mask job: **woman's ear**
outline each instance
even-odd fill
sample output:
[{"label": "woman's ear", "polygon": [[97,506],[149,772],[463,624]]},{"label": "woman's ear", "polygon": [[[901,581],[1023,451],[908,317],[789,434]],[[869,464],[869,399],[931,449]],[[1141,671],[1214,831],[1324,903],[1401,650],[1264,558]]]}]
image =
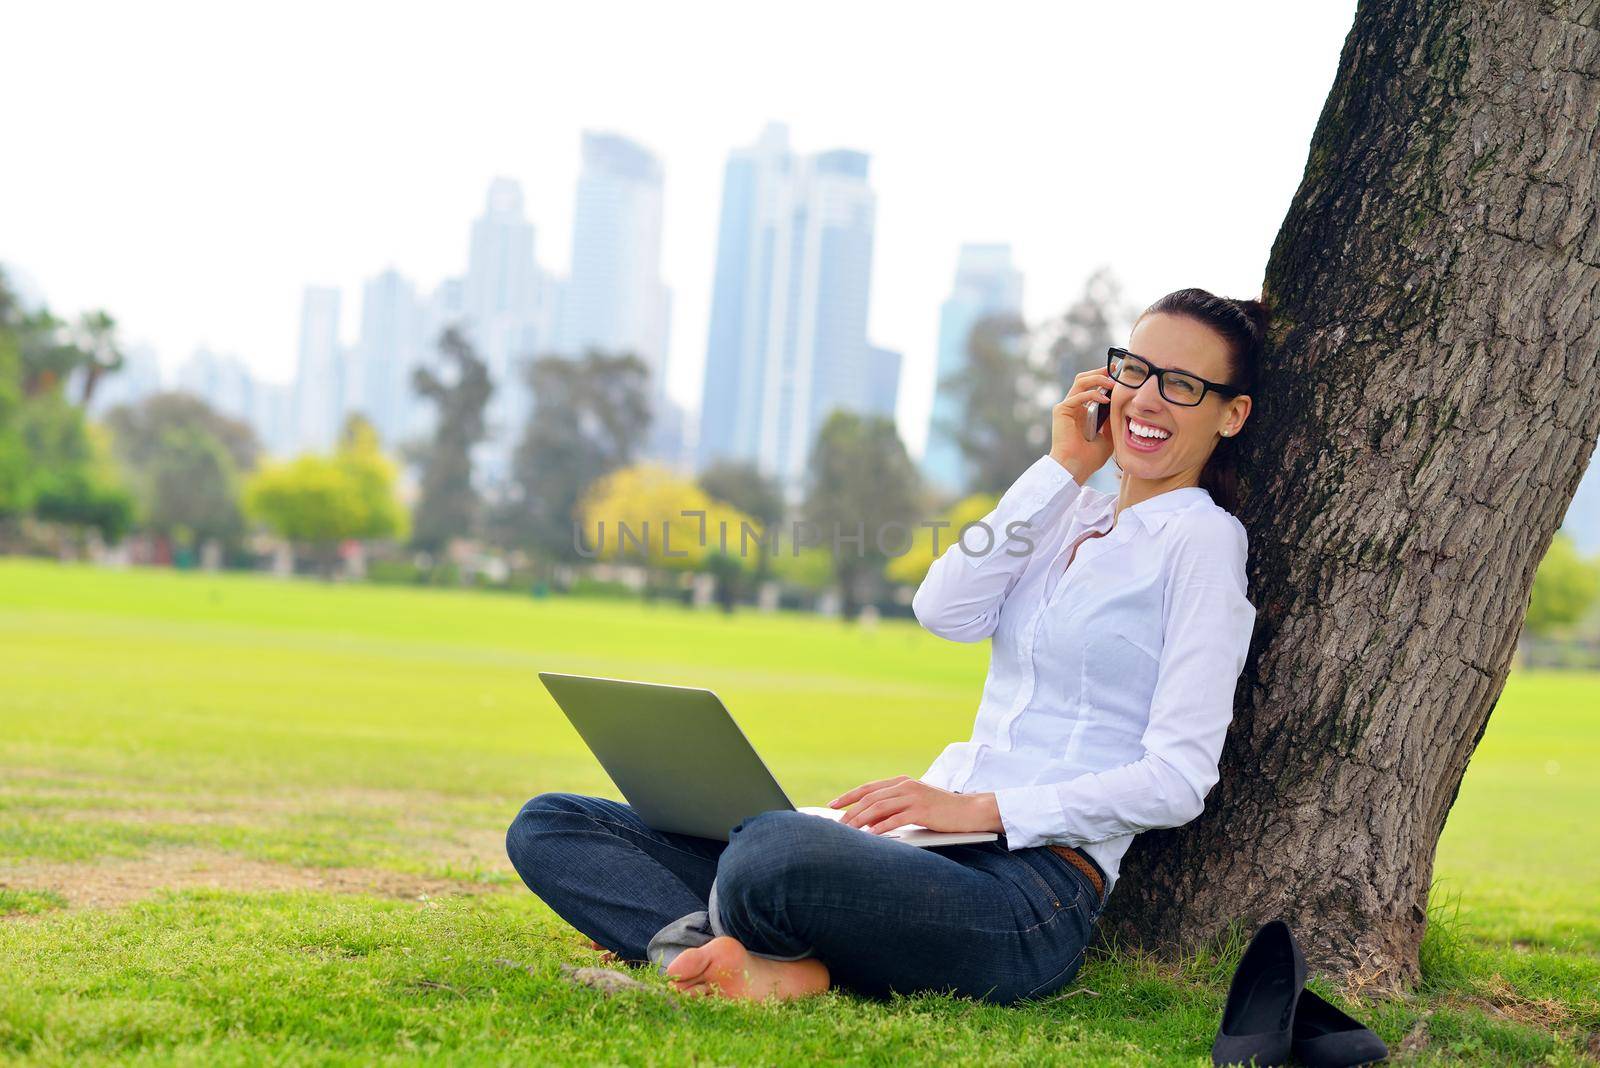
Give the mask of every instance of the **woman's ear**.
[{"label": "woman's ear", "polygon": [[1224,437],[1234,436],[1239,433],[1246,421],[1252,406],[1250,395],[1242,395],[1231,400],[1227,412],[1221,432]]}]

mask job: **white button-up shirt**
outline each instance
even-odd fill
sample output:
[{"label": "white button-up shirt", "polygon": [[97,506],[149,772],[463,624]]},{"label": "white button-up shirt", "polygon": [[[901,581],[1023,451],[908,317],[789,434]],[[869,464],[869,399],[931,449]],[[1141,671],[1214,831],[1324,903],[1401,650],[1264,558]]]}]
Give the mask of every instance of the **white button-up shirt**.
[{"label": "white button-up shirt", "polygon": [[914,597],[913,610],[924,628],[947,639],[970,642],[992,637],[991,660],[970,741],[948,745],[921,780],[957,792],[994,791],[1010,849],[1057,843],[1080,847],[1095,859],[1113,884],[1132,837],[1141,830],[1181,825],[1197,816],[1218,776],[1218,763],[1257,612],[1247,597],[1247,535],[1241,523],[1198,486],[1169,490],[1115,513],[1115,496],[1076,483],[1063,466],[1046,454],[1022,474],[983,521],[988,531],[976,527],[935,561]]}]

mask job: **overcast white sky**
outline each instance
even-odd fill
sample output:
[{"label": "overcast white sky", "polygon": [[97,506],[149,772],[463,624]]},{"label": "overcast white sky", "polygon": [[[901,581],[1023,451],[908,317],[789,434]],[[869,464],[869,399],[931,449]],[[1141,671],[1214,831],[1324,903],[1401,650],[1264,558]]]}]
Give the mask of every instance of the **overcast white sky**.
[{"label": "overcast white sky", "polygon": [[845,146],[869,151],[879,202],[871,316],[873,340],[906,353],[899,417],[909,444],[920,450],[930,400],[937,316],[961,241],[1011,241],[1024,274],[1030,319],[1059,312],[1098,264],[1111,264],[1137,305],[1189,284],[1241,297],[1257,294],[1269,249],[1304,167],[1308,144],[1354,13],[1354,3],[1024,3],[850,2],[407,4],[323,3],[263,5],[51,2],[8,6],[0,19],[7,54],[0,75],[10,141],[0,171],[0,262],[62,315],[101,305],[118,317],[127,339],[153,344],[170,370],[199,344],[239,354],[263,377],[286,381],[293,374],[300,289],[310,282],[343,286],[345,336],[357,330],[360,280],[392,264],[426,288],[465,267],[468,225],[495,174],[522,181],[544,268],[566,271],[580,129],[614,129],[659,153],[666,171],[663,277],[674,290],[670,391],[697,408],[708,318],[721,173],[729,147],[751,141],[768,119],[786,121],[799,151]]}]

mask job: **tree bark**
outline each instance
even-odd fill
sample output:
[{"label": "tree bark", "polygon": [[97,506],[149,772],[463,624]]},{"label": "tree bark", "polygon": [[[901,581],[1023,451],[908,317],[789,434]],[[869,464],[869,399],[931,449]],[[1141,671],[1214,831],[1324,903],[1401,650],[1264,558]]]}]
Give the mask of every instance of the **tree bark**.
[{"label": "tree bark", "polygon": [[1238,923],[1247,932],[1273,916],[1290,922],[1316,970],[1398,985],[1416,979],[1436,842],[1511,665],[1535,573],[1600,436],[1600,0],[1362,1],[1310,147],[1307,169],[1270,255],[1263,290],[1275,314],[1254,411],[1241,443],[1242,520],[1250,533],[1250,592],[1259,614],[1218,782],[1201,817],[1182,829],[1142,834],[1129,852],[1103,930],[1145,947],[1197,947]]}]

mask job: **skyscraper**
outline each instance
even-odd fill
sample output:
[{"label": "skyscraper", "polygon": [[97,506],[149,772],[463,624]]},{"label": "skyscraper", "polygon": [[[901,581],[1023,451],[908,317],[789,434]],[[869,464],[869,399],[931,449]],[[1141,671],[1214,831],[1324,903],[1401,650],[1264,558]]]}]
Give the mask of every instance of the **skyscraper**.
[{"label": "skyscraper", "polygon": [[196,396],[218,412],[240,421],[250,421],[254,413],[254,382],[248,367],[236,356],[217,353],[200,347],[178,368],[175,378],[177,388]]},{"label": "skyscraper", "polygon": [[936,368],[935,391],[922,467],[929,482],[948,492],[961,492],[966,486],[965,463],[953,440],[940,430],[941,423],[955,423],[962,417],[958,402],[938,386],[967,365],[969,338],[974,325],[988,315],[1021,312],[1023,277],[1012,265],[1009,244],[965,244],[960,247],[953,288],[941,307]]},{"label": "skyscraper", "polygon": [[867,371],[867,396],[865,411],[894,420],[896,415],[902,356],[900,352],[874,345],[869,348]]},{"label": "skyscraper", "polygon": [[494,390],[487,414],[491,437],[478,452],[475,466],[488,486],[503,484],[510,475],[510,458],[531,410],[531,395],[526,381],[525,366],[549,340],[547,286],[535,260],[535,230],[525,216],[521,186],[510,178],[496,178],[490,185],[483,214],[472,224],[468,268],[461,287],[462,326],[487,366]]},{"label": "skyscraper", "polygon": [[416,405],[411,388],[412,373],[423,357],[424,312],[413,286],[406,278],[391,268],[366,281],[363,290],[360,333],[352,361],[359,370],[360,391],[351,407],[367,416],[385,445],[394,448],[416,431]]},{"label": "skyscraper", "polygon": [[343,362],[339,339],[340,315],[340,291],[335,287],[307,286],[304,291],[301,314],[298,361],[295,389],[295,407],[297,422],[296,444],[299,449],[322,451],[329,449],[337,438],[343,406]]},{"label": "skyscraper", "polygon": [[563,289],[560,313],[560,351],[574,357],[590,348],[636,355],[646,364],[650,378],[651,432],[645,451],[653,458],[673,463],[682,452],[683,415],[667,396],[670,293],[659,275],[663,205],[663,172],[658,159],[644,147],[619,135],[585,130],[582,136],[582,167],[576,189],[570,272]]},{"label": "skyscraper", "polygon": [[869,407],[867,321],[876,200],[868,180],[868,155],[841,149],[801,159],[789,149],[786,126],[769,123],[755,145],[733,151],[726,166],[701,416],[699,462],[728,458],[751,461],[792,487],[799,482],[814,434],[829,413],[838,408],[864,412]]},{"label": "skyscraper", "polygon": [[662,167],[653,154],[635,142],[614,134],[585,131],[582,136],[582,167],[576,190],[570,272],[563,295],[560,348],[574,357],[589,347],[637,355],[650,369],[653,397],[665,394],[669,293],[660,276],[662,213]]},{"label": "skyscraper", "polygon": [[250,422],[263,448],[270,456],[285,456],[294,453],[296,441],[296,430],[293,400],[293,385],[258,380],[253,383]]}]

